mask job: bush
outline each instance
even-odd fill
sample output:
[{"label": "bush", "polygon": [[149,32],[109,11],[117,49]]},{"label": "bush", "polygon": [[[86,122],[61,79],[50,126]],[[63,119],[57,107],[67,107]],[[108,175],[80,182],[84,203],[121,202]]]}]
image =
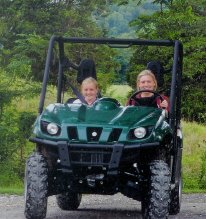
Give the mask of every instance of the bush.
[{"label": "bush", "polygon": [[0,163],[0,187],[16,187],[18,188],[23,186],[23,179],[19,177],[18,173],[14,167],[15,167],[15,164],[11,161],[7,161],[9,162]]},{"label": "bush", "polygon": [[11,186],[9,185],[15,186],[22,185],[26,157],[27,157],[31,150],[31,144],[27,140],[31,133],[32,124],[33,124],[36,117],[35,113],[25,112],[18,113],[14,108],[10,107],[5,112],[1,119],[0,126],[1,130],[0,135],[1,142],[0,153],[1,154],[0,159],[0,186]]},{"label": "bush", "polygon": [[206,80],[205,78],[201,78],[201,81],[198,81],[190,82],[190,84],[186,85],[183,87],[182,106],[182,115],[186,120],[191,121],[195,121],[199,123],[206,123],[206,90],[205,83],[206,85]]}]

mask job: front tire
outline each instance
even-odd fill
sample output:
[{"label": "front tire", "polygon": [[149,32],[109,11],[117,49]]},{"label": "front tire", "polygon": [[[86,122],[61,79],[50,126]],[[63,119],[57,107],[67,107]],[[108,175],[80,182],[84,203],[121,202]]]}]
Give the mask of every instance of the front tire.
[{"label": "front tire", "polygon": [[26,218],[29,219],[42,219],[46,217],[47,207],[48,182],[48,166],[46,160],[43,155],[38,152],[34,152],[27,160],[26,164],[25,175],[25,209],[24,213]]},{"label": "front tire", "polygon": [[71,191],[67,191],[67,192],[60,194],[56,196],[58,206],[63,210],[76,210],[79,206],[81,202],[82,196],[81,194]]},{"label": "front tire", "polygon": [[145,196],[142,201],[142,210],[143,218],[148,219],[156,219],[154,218],[163,219],[168,218],[169,213],[170,193],[170,180],[171,178],[169,168],[167,164],[163,161],[159,160],[155,160],[149,164],[149,170],[148,174],[149,174],[147,187]]}]

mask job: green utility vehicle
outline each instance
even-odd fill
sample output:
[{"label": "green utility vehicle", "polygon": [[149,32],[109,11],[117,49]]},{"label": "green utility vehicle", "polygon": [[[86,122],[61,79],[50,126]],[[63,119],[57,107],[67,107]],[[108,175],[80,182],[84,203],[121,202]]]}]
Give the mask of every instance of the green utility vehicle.
[{"label": "green utility vehicle", "polygon": [[[68,38],[53,36],[50,40],[46,62],[41,95],[39,105],[39,114],[34,125],[33,135],[29,140],[37,145],[35,151],[27,160],[25,174],[25,218],[41,219],[46,217],[48,196],[56,195],[57,203],[62,210],[76,210],[81,202],[82,194],[94,194],[111,195],[119,193],[141,202],[143,218],[167,218],[169,214],[176,214],[180,211],[181,197],[181,165],[182,153],[181,110],[181,86],[183,49],[180,41],[158,40],[118,39]],[[82,79],[89,76],[96,77],[94,66],[87,69],[86,61],[78,65],[71,63],[69,58],[65,54],[65,47],[68,43],[74,45],[92,44],[97,45],[105,44],[114,47],[124,48],[128,46],[155,46],[161,48],[170,47],[173,54],[171,68],[168,73],[171,80],[169,84],[169,113],[164,109],[142,106],[123,106],[115,99],[108,97],[98,98],[92,106],[88,106],[77,91],[78,98],[82,99],[83,104],[75,104],[70,100],[64,101],[62,97],[64,91],[65,69],[77,69],[77,78]],[[44,108],[47,86],[53,58],[54,47],[58,49],[57,99],[56,103],[51,104]],[[157,72],[157,79],[164,76]],[[136,96],[137,92],[130,97]]]}]

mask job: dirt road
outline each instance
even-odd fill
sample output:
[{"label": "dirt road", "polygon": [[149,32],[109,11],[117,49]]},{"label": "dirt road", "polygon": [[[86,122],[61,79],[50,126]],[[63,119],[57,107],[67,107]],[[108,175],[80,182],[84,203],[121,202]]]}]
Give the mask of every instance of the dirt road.
[{"label": "dirt road", "polygon": [[[137,219],[141,218],[140,206],[140,202],[138,202],[123,196],[121,194],[117,194],[113,196],[88,195],[84,195],[80,206],[77,211],[63,211],[57,207],[55,197],[49,197],[48,204],[47,215],[47,219]],[[169,219],[195,219],[202,218],[206,219],[206,194],[193,194],[191,195],[183,195],[181,213],[175,216],[169,216]],[[5,196],[0,196],[0,219],[24,219],[24,200],[23,196],[7,196],[3,195]]]}]

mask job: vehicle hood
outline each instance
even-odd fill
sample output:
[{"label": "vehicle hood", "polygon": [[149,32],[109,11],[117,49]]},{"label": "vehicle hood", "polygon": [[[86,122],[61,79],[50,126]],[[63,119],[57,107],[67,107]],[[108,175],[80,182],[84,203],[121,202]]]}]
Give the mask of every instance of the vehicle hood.
[{"label": "vehicle hood", "polygon": [[104,125],[111,126],[124,126],[131,127],[142,126],[142,125],[146,126],[155,125],[160,116],[162,111],[159,109],[151,107],[124,106],[117,106],[112,103],[98,103],[90,107],[83,104],[52,104],[47,107],[41,116],[41,120],[50,122],[54,122],[60,125],[63,124],[79,124],[83,125],[90,124],[95,124],[100,126]]}]

